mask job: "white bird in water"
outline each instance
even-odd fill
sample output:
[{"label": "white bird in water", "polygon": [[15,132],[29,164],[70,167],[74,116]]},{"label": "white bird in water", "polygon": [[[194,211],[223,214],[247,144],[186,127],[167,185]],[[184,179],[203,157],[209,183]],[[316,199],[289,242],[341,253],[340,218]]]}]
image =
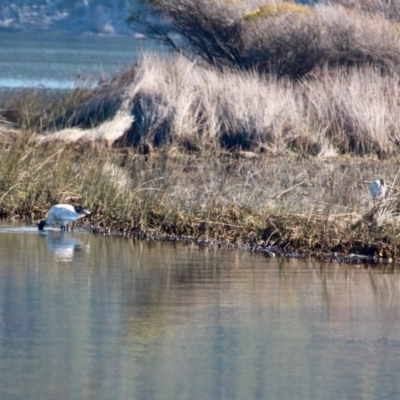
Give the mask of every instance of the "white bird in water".
[{"label": "white bird in water", "polygon": [[59,224],[62,230],[66,230],[67,224],[74,221],[91,214],[88,210],[85,209],[81,206],[75,206],[67,204],[58,204],[53,206],[49,209],[47,219],[39,222],[38,227],[39,230],[44,230],[45,225],[49,226],[55,223]]},{"label": "white bird in water", "polygon": [[371,182],[369,186],[369,190],[374,200],[384,197],[386,192],[386,185],[384,179],[379,179]]}]

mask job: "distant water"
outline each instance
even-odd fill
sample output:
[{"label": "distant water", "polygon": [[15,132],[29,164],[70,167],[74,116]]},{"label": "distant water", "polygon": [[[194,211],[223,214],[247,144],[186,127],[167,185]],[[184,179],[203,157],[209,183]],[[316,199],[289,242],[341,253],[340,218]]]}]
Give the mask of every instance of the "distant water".
[{"label": "distant water", "polygon": [[145,39],[139,39],[132,37],[73,35],[8,33],[0,32],[0,88],[18,88],[35,87],[58,88],[73,88],[79,80],[90,78],[91,85],[95,85],[100,79],[125,70],[134,64],[142,53],[146,51],[160,52],[164,50],[158,45]]},{"label": "distant water", "polygon": [[312,260],[289,260],[245,252],[176,244],[90,235],[83,231],[62,232],[55,228],[40,232],[33,226],[0,223],[0,400],[72,399],[123,400],[132,399],[221,400],[364,399],[400,399],[400,280],[398,271],[332,264],[322,264]]}]

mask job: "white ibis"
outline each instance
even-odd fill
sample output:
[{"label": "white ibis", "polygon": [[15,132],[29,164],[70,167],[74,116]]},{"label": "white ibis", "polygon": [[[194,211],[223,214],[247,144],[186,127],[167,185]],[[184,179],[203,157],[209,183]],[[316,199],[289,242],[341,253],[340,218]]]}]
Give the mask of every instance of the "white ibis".
[{"label": "white ibis", "polygon": [[47,219],[39,222],[38,227],[39,230],[44,230],[45,225],[49,226],[55,223],[59,224],[62,230],[66,230],[68,223],[75,221],[90,214],[90,212],[81,206],[75,206],[67,204],[58,204],[51,207],[48,212]]}]

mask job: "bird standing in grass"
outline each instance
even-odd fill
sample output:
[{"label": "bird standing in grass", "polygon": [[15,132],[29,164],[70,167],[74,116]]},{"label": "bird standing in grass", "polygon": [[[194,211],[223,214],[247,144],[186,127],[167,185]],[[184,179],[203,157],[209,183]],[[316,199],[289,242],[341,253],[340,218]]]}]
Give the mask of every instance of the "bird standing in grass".
[{"label": "bird standing in grass", "polygon": [[53,206],[49,209],[47,219],[39,222],[38,227],[39,230],[44,230],[45,225],[49,226],[55,223],[59,224],[62,230],[66,230],[68,223],[75,221],[90,214],[90,212],[81,206],[75,206],[67,204],[58,204]]},{"label": "bird standing in grass", "polygon": [[386,185],[384,181],[384,179],[379,179],[371,182],[369,186],[369,190],[374,200],[375,201],[380,198],[384,198],[386,191]]}]

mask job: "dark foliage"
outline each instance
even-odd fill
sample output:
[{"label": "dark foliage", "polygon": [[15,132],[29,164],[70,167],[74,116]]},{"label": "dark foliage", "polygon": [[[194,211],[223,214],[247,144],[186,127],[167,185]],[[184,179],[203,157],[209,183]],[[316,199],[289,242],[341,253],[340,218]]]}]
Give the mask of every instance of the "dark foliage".
[{"label": "dark foliage", "polygon": [[334,6],[327,7],[297,6],[293,3],[279,3],[284,5],[280,11],[266,15],[261,14],[247,19],[245,10],[235,6],[209,0],[161,0],[156,2],[146,2],[141,12],[132,15],[127,19],[131,27],[140,28],[145,35],[161,41],[168,46],[190,58],[197,58],[221,70],[228,67],[250,70],[298,79],[320,65],[347,66],[376,65],[384,71],[398,71],[400,63],[400,48],[396,31],[387,25],[384,18],[379,15],[372,16],[364,11]]}]

